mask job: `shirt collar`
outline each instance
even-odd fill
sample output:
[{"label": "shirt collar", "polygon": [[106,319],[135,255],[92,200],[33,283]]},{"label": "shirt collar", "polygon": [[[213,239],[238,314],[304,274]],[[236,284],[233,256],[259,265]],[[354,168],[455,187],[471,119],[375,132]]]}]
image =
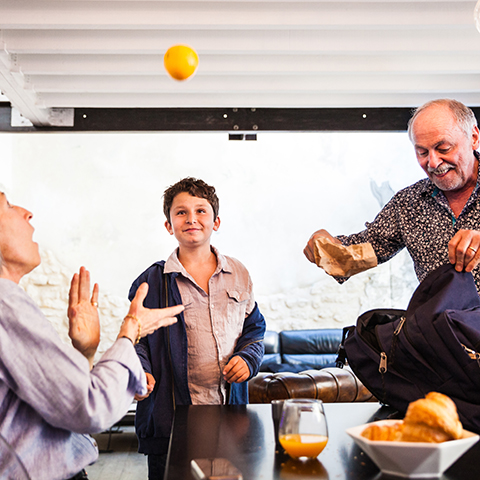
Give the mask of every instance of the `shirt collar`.
[{"label": "shirt collar", "polygon": [[[172,253],[167,260],[164,266],[164,273],[180,273],[185,276],[187,273],[184,267],[181,263],[178,258],[178,247]],[[219,252],[217,248],[212,245],[210,247],[212,251],[217,257],[217,267],[214,274],[218,273],[221,271],[228,273],[232,273],[232,271],[228,264],[226,257]]]}]

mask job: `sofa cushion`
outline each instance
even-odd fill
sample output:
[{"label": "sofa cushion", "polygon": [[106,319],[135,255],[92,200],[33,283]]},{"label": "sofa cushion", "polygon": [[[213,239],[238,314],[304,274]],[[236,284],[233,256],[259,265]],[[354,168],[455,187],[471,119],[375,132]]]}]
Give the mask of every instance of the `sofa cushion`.
[{"label": "sofa cushion", "polygon": [[265,352],[263,360],[259,370],[262,372],[273,371],[278,371],[274,369],[276,369],[282,362],[280,351],[280,343],[279,336],[278,332],[266,330],[264,338],[264,342]]},{"label": "sofa cushion", "polygon": [[284,330],[279,333],[281,350],[282,354],[321,354],[328,353],[335,354],[342,339],[342,329],[321,329],[299,330]]},{"label": "sofa cushion", "polygon": [[265,349],[265,354],[276,354],[280,353],[280,341],[278,332],[267,330],[265,333],[263,342]]},{"label": "sofa cushion", "polygon": [[282,364],[301,365],[307,365],[311,368],[319,369],[334,365],[337,356],[336,354],[342,339],[342,329],[311,329],[309,330],[286,330],[279,333],[281,354],[282,354]]},{"label": "sofa cushion", "polygon": [[293,355],[283,354],[282,357],[282,364],[295,365],[304,366],[303,370],[306,370],[308,368],[321,369],[330,366],[335,366],[335,362],[338,354],[329,354],[325,353],[323,354],[291,354]]},{"label": "sofa cushion", "polygon": [[280,372],[289,372],[298,373],[312,368],[311,366],[304,364],[295,364],[279,363],[277,364],[273,363],[269,363],[263,371],[275,373]]},{"label": "sofa cushion", "polygon": [[266,353],[263,358],[262,362],[260,366],[259,371],[264,372],[279,371],[279,367],[281,369],[282,362],[280,353],[274,353],[268,354]]}]

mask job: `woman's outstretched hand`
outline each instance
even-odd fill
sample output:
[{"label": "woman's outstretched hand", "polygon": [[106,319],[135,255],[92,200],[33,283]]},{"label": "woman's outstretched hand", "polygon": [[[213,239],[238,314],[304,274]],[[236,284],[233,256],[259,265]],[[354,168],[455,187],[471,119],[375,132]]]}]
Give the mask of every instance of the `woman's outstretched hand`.
[{"label": "woman's outstretched hand", "polygon": [[129,311],[125,318],[119,333],[119,337],[127,337],[135,344],[139,338],[152,333],[159,328],[174,324],[177,320],[175,317],[184,310],[184,306],[180,305],[164,308],[154,309],[150,309],[143,307],[143,303],[148,291],[148,284],[143,282],[139,287],[134,298],[131,303]]}]

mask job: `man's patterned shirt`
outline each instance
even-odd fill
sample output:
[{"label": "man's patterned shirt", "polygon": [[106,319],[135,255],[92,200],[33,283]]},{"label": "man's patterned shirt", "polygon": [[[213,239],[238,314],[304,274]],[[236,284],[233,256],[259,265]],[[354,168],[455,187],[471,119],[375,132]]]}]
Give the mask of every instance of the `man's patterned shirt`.
[{"label": "man's patterned shirt", "polygon": [[[345,246],[367,242],[371,243],[376,254],[379,264],[388,261],[401,250],[406,247],[413,261],[416,274],[420,282],[432,271],[442,265],[449,263],[448,254],[448,243],[459,230],[480,230],[479,178],[477,184],[460,215],[456,219],[444,194],[428,179],[424,179],[396,193],[380,212],[372,223],[366,222],[366,229],[359,233],[346,236],[341,235],[337,237]],[[480,269],[478,265],[472,272],[478,291],[480,291]],[[347,279],[343,277],[337,277],[337,281],[341,283]]]}]

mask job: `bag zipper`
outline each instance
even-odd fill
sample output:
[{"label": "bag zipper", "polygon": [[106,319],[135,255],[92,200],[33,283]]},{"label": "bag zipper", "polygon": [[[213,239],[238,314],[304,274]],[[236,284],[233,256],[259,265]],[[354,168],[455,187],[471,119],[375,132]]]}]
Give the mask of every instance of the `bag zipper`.
[{"label": "bag zipper", "polygon": [[379,372],[383,375],[387,370],[387,356],[385,352],[381,352],[380,355]]},{"label": "bag zipper", "polygon": [[[385,372],[386,373],[388,369],[388,357],[385,351],[380,351],[380,357],[379,368],[378,370],[381,375],[382,382],[383,398],[383,403],[387,404],[386,399]],[[395,347],[400,333],[406,321],[406,317],[402,316],[393,334],[394,338],[392,342],[391,355],[391,364],[393,364],[395,356]],[[379,343],[382,349],[381,342],[380,341]]]},{"label": "bag zipper", "polygon": [[480,353],[476,352],[475,350],[471,349],[463,344],[461,344],[467,354],[472,360],[476,360],[476,361],[480,368]]},{"label": "bag zipper", "polygon": [[[392,343],[391,356],[391,363],[393,363],[394,359],[395,348],[398,337],[406,321],[406,316],[402,316],[393,334],[395,338]],[[388,357],[385,351],[381,351],[380,354],[379,371],[382,375],[387,372]]]},{"label": "bag zipper", "polygon": [[401,318],[399,324],[398,323],[396,330],[395,328],[394,335],[397,336],[398,336],[406,320],[406,317],[404,316],[402,317]]}]

